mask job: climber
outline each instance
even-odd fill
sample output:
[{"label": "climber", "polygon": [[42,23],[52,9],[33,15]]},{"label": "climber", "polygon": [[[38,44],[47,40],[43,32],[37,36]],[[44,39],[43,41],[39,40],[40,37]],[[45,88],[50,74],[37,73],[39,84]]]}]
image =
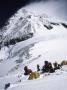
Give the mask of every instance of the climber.
[{"label": "climber", "polygon": [[61,68],[61,67],[56,61],[55,63],[53,63],[55,71],[56,70]]},{"label": "climber", "polygon": [[37,66],[37,71],[40,71],[40,67],[38,63]]},{"label": "climber", "polygon": [[25,73],[24,71],[24,75],[28,75],[33,72],[32,71],[30,68],[29,70],[27,66],[25,66],[24,69]]},{"label": "climber", "polygon": [[49,70],[49,62],[47,61],[45,61],[43,66],[42,69],[42,73],[50,71]]},{"label": "climber", "polygon": [[54,68],[53,68],[51,63],[49,62],[48,66],[49,64],[49,73],[51,73],[55,72]]}]

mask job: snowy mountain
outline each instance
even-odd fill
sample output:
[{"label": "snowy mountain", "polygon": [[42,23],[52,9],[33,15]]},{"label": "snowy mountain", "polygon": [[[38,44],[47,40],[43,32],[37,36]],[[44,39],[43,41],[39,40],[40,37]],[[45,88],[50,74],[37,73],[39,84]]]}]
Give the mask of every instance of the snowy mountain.
[{"label": "snowy mountain", "polygon": [[[3,28],[6,28],[5,32],[3,29],[4,33],[3,34],[3,40],[2,41],[4,42],[2,42],[6,47],[7,44],[11,44],[22,41],[28,38],[33,36],[33,34],[38,33],[36,34],[40,33],[41,30],[41,34],[43,31],[44,33],[44,29],[50,30],[54,28],[54,26],[59,26],[59,28],[61,24],[62,25],[66,28],[67,28],[67,24],[59,22],[56,20],[56,21],[51,18],[50,18],[46,15],[37,16],[31,13],[29,13],[24,9],[19,11],[18,10],[17,14],[16,14],[8,20],[8,22],[9,24]],[[15,42],[13,42],[13,39],[15,39]],[[38,30],[39,28],[40,30]]]},{"label": "snowy mountain", "polygon": [[[22,87],[22,83],[24,83],[24,87],[26,85],[28,87],[28,90],[40,90],[39,87],[38,83],[40,80],[40,85],[42,81],[43,81],[43,83],[47,82],[47,81],[52,80],[52,83],[54,83],[53,78],[55,79],[56,78],[52,74],[46,81],[41,79],[40,79],[36,81],[35,80],[30,82],[26,79],[28,78],[23,75],[24,71],[24,69],[23,69],[25,65],[29,66],[33,71],[36,71],[36,65],[39,64],[42,66],[44,61],[47,60],[53,63],[54,62],[56,61],[60,63],[62,60],[66,60],[67,58],[67,22],[60,22],[60,21],[50,17],[45,14],[41,15],[36,15],[32,13],[27,11],[24,9],[20,9],[19,11],[8,20],[8,24],[5,26],[3,28],[1,32],[0,47],[1,48],[0,51],[0,86],[1,90],[4,88],[5,83],[9,83],[10,82],[13,86],[9,89],[7,90],[19,90],[24,89],[22,90],[27,90],[27,88],[23,87],[25,88]],[[67,78],[66,76],[67,74],[66,72],[59,71],[56,73],[63,73],[61,76],[60,74],[61,80],[62,81],[64,81],[64,80],[62,80]],[[28,84],[31,84],[34,88],[34,86],[36,83],[37,85],[37,88],[32,89],[32,87],[28,86]],[[45,90],[52,90],[55,88],[47,89],[47,86]],[[20,84],[19,82],[20,78],[22,78],[22,81]],[[64,67],[63,70],[67,69],[67,67]],[[63,79],[62,76],[66,75],[65,76]],[[44,85],[42,89],[44,90]],[[42,85],[41,84],[40,87],[42,87]],[[63,89],[61,90],[65,90],[67,89]],[[52,79],[49,78],[53,77]],[[56,77],[58,77],[59,78],[59,76],[57,76]],[[65,80],[65,81],[66,83],[67,81]],[[58,90],[60,89],[55,89]],[[21,76],[22,73],[22,77]],[[60,83],[62,84],[64,83]],[[27,82],[27,85],[26,84]]]}]

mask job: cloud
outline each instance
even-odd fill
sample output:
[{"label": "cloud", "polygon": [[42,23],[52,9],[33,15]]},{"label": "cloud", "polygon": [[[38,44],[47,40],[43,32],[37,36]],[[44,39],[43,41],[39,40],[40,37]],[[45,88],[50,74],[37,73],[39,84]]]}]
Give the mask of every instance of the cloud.
[{"label": "cloud", "polygon": [[[23,8],[26,8],[28,11],[33,12],[36,14],[43,14],[44,13],[48,15],[49,16],[51,16],[57,18],[61,20],[67,21],[67,0],[47,0],[45,3],[44,0],[41,0],[42,1],[40,2],[35,2],[28,5]],[[36,1],[40,1],[40,0],[34,0]]]}]

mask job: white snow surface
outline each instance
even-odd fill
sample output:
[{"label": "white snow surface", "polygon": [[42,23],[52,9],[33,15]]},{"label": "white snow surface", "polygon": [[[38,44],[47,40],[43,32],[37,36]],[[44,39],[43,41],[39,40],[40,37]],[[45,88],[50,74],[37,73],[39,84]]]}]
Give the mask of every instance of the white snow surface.
[{"label": "white snow surface", "polygon": [[[41,77],[36,80],[28,80],[28,76],[24,76],[24,69],[23,69],[25,65],[26,65],[34,71],[36,71],[36,65],[39,64],[42,69],[42,65],[43,66],[45,60],[49,60],[47,61],[54,63],[56,60],[59,63],[61,63],[62,60],[67,60],[67,28],[66,28],[62,25],[60,21],[56,20],[53,19],[47,16],[47,18],[45,15],[39,16],[35,15],[24,10],[20,9],[14,16],[10,18],[9,23],[10,24],[5,27],[8,28],[4,31],[3,36],[3,44],[6,41],[10,41],[8,40],[18,37],[22,37],[20,36],[26,35],[31,32],[33,33],[33,37],[30,38],[24,41],[18,42],[14,45],[9,45],[9,47],[3,46],[0,51],[0,90],[4,90],[5,84],[7,83],[11,83],[10,87],[6,90],[59,90],[59,89],[63,90],[67,90],[67,66],[63,66],[62,69],[58,70],[54,73],[51,74],[47,73],[41,75],[39,76]],[[48,26],[51,25],[52,27],[51,31],[50,29],[49,31],[44,25]],[[53,23],[57,23],[59,25],[52,25],[51,22]],[[18,19],[22,17],[23,18],[22,20]],[[28,25],[32,26],[28,28]],[[22,62],[20,62],[18,63],[17,60]],[[28,17],[31,16],[31,18]],[[24,26],[23,24],[24,22]],[[25,28],[27,27],[27,29]],[[21,79],[21,83],[20,81]]]}]

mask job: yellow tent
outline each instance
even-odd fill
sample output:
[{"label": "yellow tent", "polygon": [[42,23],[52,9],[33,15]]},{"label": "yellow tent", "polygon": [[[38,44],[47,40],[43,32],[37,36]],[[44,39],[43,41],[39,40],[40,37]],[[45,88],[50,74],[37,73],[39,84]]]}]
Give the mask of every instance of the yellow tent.
[{"label": "yellow tent", "polygon": [[61,65],[67,65],[67,61],[65,60],[64,59],[61,63]]},{"label": "yellow tent", "polygon": [[31,80],[36,79],[40,77],[40,73],[39,73],[35,71],[35,72],[30,73],[28,80]]}]

